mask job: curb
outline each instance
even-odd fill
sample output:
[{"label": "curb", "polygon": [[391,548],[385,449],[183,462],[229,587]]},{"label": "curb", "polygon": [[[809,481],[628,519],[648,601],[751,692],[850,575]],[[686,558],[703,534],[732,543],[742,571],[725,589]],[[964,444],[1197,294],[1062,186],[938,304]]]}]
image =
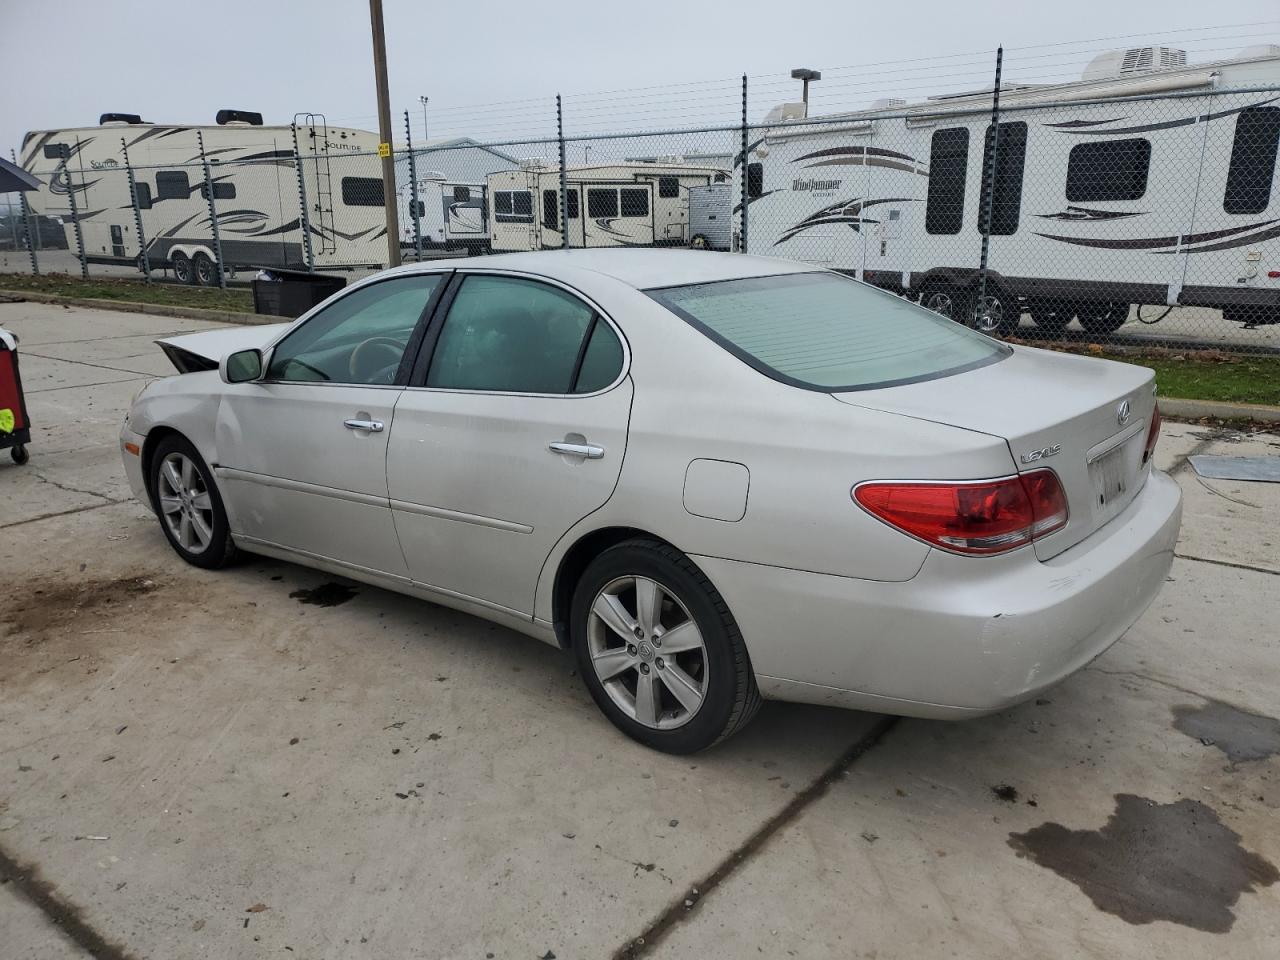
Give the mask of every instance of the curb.
[{"label": "curb", "polygon": [[176,317],[242,325],[261,325],[277,323],[290,319],[243,312],[172,305],[76,297],[17,289],[2,289],[0,296],[8,294],[20,300],[114,311]]},{"label": "curb", "polygon": [[1191,400],[1159,396],[1158,400],[1161,413],[1172,418],[1189,419],[1209,418],[1227,420],[1246,420],[1270,423],[1280,423],[1280,407],[1267,405],[1203,400]]}]

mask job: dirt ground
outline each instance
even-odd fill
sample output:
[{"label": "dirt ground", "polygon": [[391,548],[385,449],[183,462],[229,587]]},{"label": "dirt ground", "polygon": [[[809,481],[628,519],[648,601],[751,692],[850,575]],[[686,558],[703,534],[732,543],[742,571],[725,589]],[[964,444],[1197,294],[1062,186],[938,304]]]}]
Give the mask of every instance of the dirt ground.
[{"label": "dirt ground", "polygon": [[746,732],[722,747],[688,759],[655,754],[623,738],[598,714],[566,655],[498,627],[442,608],[257,557],[215,574],[181,564],[123,480],[115,438],[120,416],[134,393],[168,364],[151,341],[160,334],[207,328],[199,321],[0,303],[0,325],[18,332],[34,435],[28,466],[0,462],[0,947],[1,958],[574,958],[623,957],[1106,958],[1280,956],[1280,589],[1280,485],[1200,480],[1185,462],[1189,453],[1280,454],[1280,437],[1168,423],[1157,458],[1185,490],[1184,534],[1167,588],[1137,625],[1099,661],[1040,698],[996,716],[959,724],[769,703]]}]

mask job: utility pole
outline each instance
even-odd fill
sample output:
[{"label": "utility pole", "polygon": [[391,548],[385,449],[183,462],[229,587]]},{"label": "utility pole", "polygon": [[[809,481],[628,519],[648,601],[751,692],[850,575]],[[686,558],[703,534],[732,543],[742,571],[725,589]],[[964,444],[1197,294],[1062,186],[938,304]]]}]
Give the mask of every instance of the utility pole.
[{"label": "utility pole", "polygon": [[388,267],[398,266],[401,262],[395,175],[395,163],[392,147],[393,136],[390,115],[382,0],[370,0],[370,11],[379,123],[379,144],[378,151],[382,164],[384,203],[388,252]]},{"label": "utility pole", "polygon": [[424,133],[423,137],[424,143],[429,139],[428,122],[427,108],[429,100],[429,96],[421,95],[419,99],[422,106],[424,125]]}]

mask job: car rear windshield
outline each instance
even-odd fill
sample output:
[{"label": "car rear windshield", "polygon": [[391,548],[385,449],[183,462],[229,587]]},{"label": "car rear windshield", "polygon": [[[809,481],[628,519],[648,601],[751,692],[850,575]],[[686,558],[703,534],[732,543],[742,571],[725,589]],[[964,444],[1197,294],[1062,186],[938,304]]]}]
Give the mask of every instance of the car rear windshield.
[{"label": "car rear windshield", "polygon": [[818,272],[741,279],[648,290],[649,295],[734,354],[773,379],[807,389],[835,392],[871,389],[938,378],[993,363],[1010,353],[1008,347],[895,295],[832,273]]}]

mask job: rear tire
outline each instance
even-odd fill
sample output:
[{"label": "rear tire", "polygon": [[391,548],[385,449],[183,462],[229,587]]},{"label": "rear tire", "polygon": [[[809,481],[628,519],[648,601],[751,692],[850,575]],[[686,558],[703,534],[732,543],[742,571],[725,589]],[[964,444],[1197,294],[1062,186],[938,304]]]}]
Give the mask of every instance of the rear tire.
[{"label": "rear tire", "polygon": [[1076,313],[1081,325],[1086,332],[1098,336],[1111,335],[1126,322],[1130,311],[1130,304],[1113,301],[1091,301],[1078,304]]},{"label": "rear tire", "polygon": [[1046,335],[1061,336],[1073,317],[1072,306],[1052,301],[1033,301],[1029,304],[1028,311],[1037,328]]},{"label": "rear tire", "polygon": [[162,439],[150,457],[147,480],[149,493],[163,532],[173,548],[187,563],[206,569],[216,569],[227,565],[236,557],[237,549],[231,539],[227,514],[211,471],[192,444],[182,435],[173,434]]},{"label": "rear tire", "polygon": [[1016,327],[1020,316],[1020,311],[1015,300],[1011,302],[999,289],[990,289],[983,297],[971,300],[978,308],[963,319],[975,329],[990,336],[1001,335]]},{"label": "rear tire", "polygon": [[949,284],[933,284],[925,287],[921,294],[920,305],[950,320],[964,322],[968,315],[965,305],[969,299],[956,287]]},{"label": "rear tire", "polygon": [[171,257],[171,263],[175,279],[181,284],[194,284],[196,280],[195,268],[191,260],[185,254],[177,253]]},{"label": "rear tire", "polygon": [[634,538],[607,549],[590,563],[577,584],[570,610],[570,634],[580,673],[598,707],[618,729],[640,743],[663,752],[683,755],[702,750],[733,735],[750,721],[762,703],[743,638],[723,598],[698,567],[672,546],[649,538]]},{"label": "rear tire", "polygon": [[217,267],[214,261],[203,253],[197,253],[193,261],[196,283],[201,286],[210,287],[218,285]]}]

